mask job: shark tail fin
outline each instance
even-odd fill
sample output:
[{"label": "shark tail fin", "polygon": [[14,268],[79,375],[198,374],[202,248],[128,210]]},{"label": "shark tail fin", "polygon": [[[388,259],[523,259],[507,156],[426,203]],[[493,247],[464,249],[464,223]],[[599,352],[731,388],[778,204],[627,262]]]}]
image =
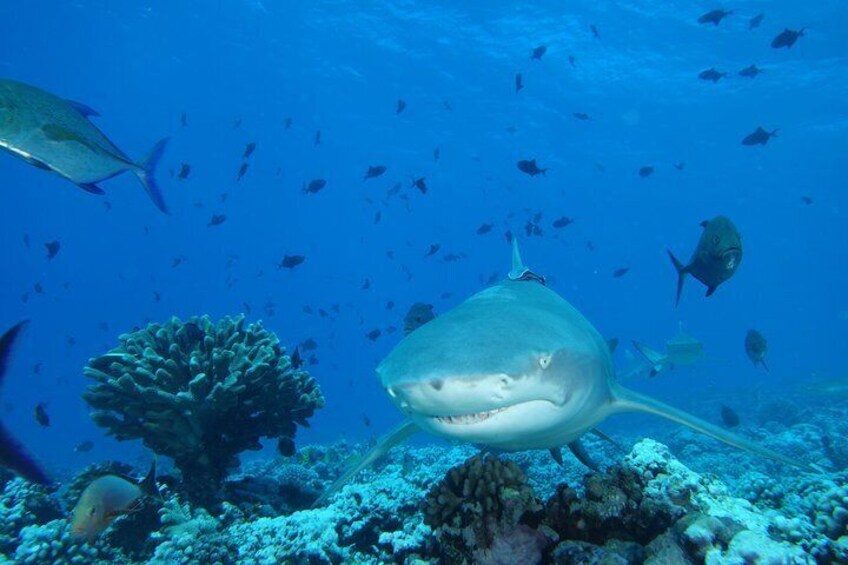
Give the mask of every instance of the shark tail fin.
[{"label": "shark tail fin", "polygon": [[141,182],[145,191],[158,209],[164,213],[168,213],[166,204],[154,176],[156,167],[163,154],[169,138],[163,138],[157,142],[146,156],[138,164],[138,168],[136,174]]},{"label": "shark tail fin", "polygon": [[679,305],[679,303],[682,291],[685,275],[687,273],[687,269],[673,254],[670,250],[666,250],[676,270],[678,275],[676,297],[676,301],[675,306]]},{"label": "shark tail fin", "polygon": [[821,472],[821,468],[786,456],[757,444],[701,419],[649,397],[616,385],[613,393],[614,399],[612,403],[614,412],[642,412],[659,416],[683,425],[734,447],[813,473]]},{"label": "shark tail fin", "polygon": [[632,343],[633,347],[639,352],[650,365],[650,376],[654,377],[662,371],[666,356],[661,353],[650,348],[640,342],[634,340]]},{"label": "shark tail fin", "polygon": [[335,481],[313,504],[313,508],[326,504],[331,497],[338,492],[360,471],[365,468],[384,455],[392,448],[400,444],[412,435],[420,430],[411,420],[406,420],[393,429],[380,440],[375,447],[356,462]]},{"label": "shark tail fin", "polygon": [[[25,449],[0,422],[0,465],[13,471],[29,481],[40,484],[47,485],[51,483],[50,479]],[[11,352],[15,341],[19,334],[28,322],[23,320],[11,328],[0,337],[0,386],[2,386]]]}]

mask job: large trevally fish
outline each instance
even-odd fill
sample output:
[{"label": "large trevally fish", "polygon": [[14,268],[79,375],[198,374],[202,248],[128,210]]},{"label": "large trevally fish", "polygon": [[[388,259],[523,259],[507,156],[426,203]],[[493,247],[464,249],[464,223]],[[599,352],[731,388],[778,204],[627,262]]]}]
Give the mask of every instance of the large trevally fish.
[{"label": "large trevally fish", "polygon": [[0,79],[0,147],[37,167],[54,172],[92,193],[104,194],[98,183],[127,171],[136,175],[153,203],[164,212],[168,211],[154,178],[154,169],[164,150],[167,139],[160,140],[144,159],[137,162],[130,159],[105,136],[88,118],[99,115],[87,106],[61,98],[44,90],[16,81]]},{"label": "large trevally fish", "polygon": [[408,419],[385,437],[372,451],[338,480],[316,503],[323,503],[360,469],[420,429],[447,439],[466,442],[499,451],[550,450],[558,461],[561,447],[568,446],[582,462],[588,460],[578,441],[611,415],[629,412],[647,412],[675,421],[728,444],[812,472],[816,468],[766,448],[656,400],[626,389],[617,383],[610,348],[592,324],[559,295],[545,285],[545,280],[524,267],[514,242],[512,271],[507,279],[476,294],[452,310],[429,321],[405,337],[378,366],[377,373],[383,388]]}]

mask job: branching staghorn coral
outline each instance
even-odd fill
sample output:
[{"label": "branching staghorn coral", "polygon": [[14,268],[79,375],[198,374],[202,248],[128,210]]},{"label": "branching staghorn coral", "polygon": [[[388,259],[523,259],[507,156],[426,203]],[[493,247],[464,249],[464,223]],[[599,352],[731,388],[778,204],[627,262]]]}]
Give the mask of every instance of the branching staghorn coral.
[{"label": "branching staghorn coral", "polygon": [[325,403],[316,381],[305,371],[295,369],[275,335],[263,329],[261,323],[245,325],[243,317],[225,317],[215,325],[206,316],[183,323],[176,318],[119,337],[120,346],[90,361],[84,372],[95,381],[82,396],[91,407],[93,421],[119,440],[139,439],[155,453],[173,458],[183,477],[183,487],[190,501],[204,505],[214,505],[219,501],[221,485],[229,470],[237,466],[241,451],[261,449],[261,437],[278,438],[280,446],[291,451],[297,424],[308,426],[307,419]]}]

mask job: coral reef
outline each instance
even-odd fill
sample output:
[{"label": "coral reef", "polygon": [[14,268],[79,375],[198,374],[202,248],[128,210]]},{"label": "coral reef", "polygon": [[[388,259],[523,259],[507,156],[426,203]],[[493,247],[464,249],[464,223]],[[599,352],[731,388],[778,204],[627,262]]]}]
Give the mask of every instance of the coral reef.
[{"label": "coral reef", "polygon": [[243,317],[223,319],[214,325],[207,316],[184,323],[174,317],[163,325],[153,324],[144,329],[119,337],[120,345],[104,355],[90,360],[84,374],[95,381],[83,395],[93,410],[92,419],[118,439],[140,439],[157,454],[172,457],[182,474],[185,491],[191,501],[212,506],[221,500],[220,488],[229,470],[237,466],[239,452],[260,449],[260,437],[280,438],[281,444],[291,448],[297,425],[308,426],[307,420],[324,401],[317,384],[307,372],[295,369],[275,335],[263,329],[260,323],[245,325]]},{"label": "coral reef", "polygon": [[62,516],[61,508],[57,500],[51,496],[46,487],[28,482],[21,478],[11,478],[10,475],[4,483],[0,497],[0,554],[11,554],[20,542],[20,533],[25,527],[42,523],[58,518]]},{"label": "coral reef", "polygon": [[490,454],[484,457],[474,456],[458,467],[451,469],[443,480],[434,486],[426,496],[422,505],[425,523],[435,530],[442,556],[447,561],[456,563],[493,562],[494,556],[515,553],[508,562],[532,563],[540,560],[542,551],[549,543],[547,536],[534,528],[540,523],[542,505],[535,497],[523,471],[512,462],[502,461]]}]

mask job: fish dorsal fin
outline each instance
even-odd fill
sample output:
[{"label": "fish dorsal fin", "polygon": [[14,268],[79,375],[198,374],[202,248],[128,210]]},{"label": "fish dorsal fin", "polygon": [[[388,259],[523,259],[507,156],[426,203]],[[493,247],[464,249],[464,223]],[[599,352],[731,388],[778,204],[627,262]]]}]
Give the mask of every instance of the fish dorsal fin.
[{"label": "fish dorsal fin", "polygon": [[70,100],[66,100],[66,102],[86,118],[100,116],[100,113],[95,110],[89,106],[85,104],[76,101]]},{"label": "fish dorsal fin", "polygon": [[0,338],[0,386],[2,386],[12,347],[18,335],[27,324],[29,320],[25,320],[18,323],[3,334]]}]

